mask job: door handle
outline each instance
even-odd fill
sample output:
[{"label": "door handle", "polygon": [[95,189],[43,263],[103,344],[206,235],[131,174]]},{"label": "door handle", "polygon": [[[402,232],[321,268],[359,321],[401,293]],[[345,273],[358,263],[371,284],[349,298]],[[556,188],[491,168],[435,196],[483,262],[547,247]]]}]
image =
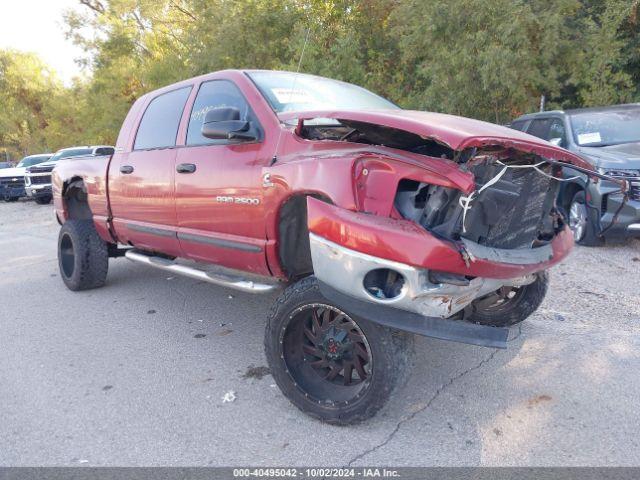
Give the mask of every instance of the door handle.
[{"label": "door handle", "polygon": [[196,166],[195,164],[187,163],[181,163],[183,164],[178,164],[176,167],[176,171],[179,173],[192,173],[196,171]]},{"label": "door handle", "polygon": [[134,169],[134,167],[129,165],[122,165],[120,168],[120,172],[123,174],[129,174],[133,173]]}]

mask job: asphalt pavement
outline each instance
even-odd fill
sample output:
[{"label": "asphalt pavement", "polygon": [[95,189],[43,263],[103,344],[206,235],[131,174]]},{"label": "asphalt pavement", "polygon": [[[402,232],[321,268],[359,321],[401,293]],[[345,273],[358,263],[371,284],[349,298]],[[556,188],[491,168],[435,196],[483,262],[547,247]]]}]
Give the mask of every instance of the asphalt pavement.
[{"label": "asphalt pavement", "polygon": [[640,465],[640,240],[613,243],[603,248],[576,248],[571,257],[551,271],[551,289],[541,309],[514,332],[508,350],[495,350],[417,337],[414,367],[408,383],[374,419],[354,427],[327,426],[302,414],[283,397],[268,372],[262,344],[266,313],[276,295],[254,296],[163,273],[122,259],[112,260],[105,288],[76,293],[67,290],[59,277],[56,255],[57,226],[50,207],[22,201],[0,204],[0,465],[5,466],[208,466],[278,465],[294,466],[475,466]]}]

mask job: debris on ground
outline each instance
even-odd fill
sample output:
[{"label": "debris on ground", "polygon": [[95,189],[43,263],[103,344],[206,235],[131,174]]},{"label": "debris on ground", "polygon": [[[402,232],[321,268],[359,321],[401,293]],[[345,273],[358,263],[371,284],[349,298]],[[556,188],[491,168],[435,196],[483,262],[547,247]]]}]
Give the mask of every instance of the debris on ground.
[{"label": "debris on ground", "polygon": [[250,365],[247,370],[241,377],[246,379],[253,378],[260,380],[265,376],[270,374],[269,368],[265,366],[260,366],[256,367],[252,365]]},{"label": "debris on ground", "polygon": [[225,336],[230,334],[234,331],[230,329],[224,329],[218,332],[217,333],[218,336]]},{"label": "debris on ground", "polygon": [[532,398],[528,400],[527,404],[527,408],[530,409],[534,406],[538,405],[544,402],[552,401],[552,397],[548,395],[544,394]]},{"label": "debris on ground", "polygon": [[156,310],[150,309],[152,310],[148,310],[147,313],[148,314],[155,314],[156,312]]},{"label": "debris on ground", "polygon": [[235,401],[237,397],[235,391],[227,391],[222,398],[222,403],[230,403]]},{"label": "debris on ground", "polygon": [[606,295],[603,294],[585,290],[584,291],[580,291],[579,293],[584,294],[595,296],[599,298],[605,299],[607,298]]},{"label": "debris on ground", "polygon": [[195,333],[194,338],[198,338],[197,339],[206,337],[206,334],[198,333],[200,334],[196,334]]}]

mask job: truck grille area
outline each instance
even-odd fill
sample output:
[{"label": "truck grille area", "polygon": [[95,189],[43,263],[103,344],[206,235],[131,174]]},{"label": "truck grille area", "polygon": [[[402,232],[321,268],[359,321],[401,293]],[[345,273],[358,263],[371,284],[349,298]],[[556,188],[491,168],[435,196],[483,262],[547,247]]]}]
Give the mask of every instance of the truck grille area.
[{"label": "truck grille area", "polygon": [[52,182],[51,175],[48,175],[44,176],[30,176],[30,181],[32,185],[36,185],[49,184]]},{"label": "truck grille area", "polygon": [[[529,248],[549,240],[556,234],[559,220],[554,208],[559,182],[550,177],[554,174],[551,165],[537,167],[546,175],[532,168],[509,168],[501,174],[505,164],[490,160],[471,167],[476,183],[476,189],[465,215],[461,200],[464,195],[460,190],[406,180],[400,182],[394,205],[403,217],[414,221],[436,235],[454,240],[466,239],[488,247],[500,249],[512,249]],[[512,166],[529,165],[535,163],[530,160],[509,161]],[[484,184],[489,186],[480,192]]]},{"label": "truck grille area", "polygon": [[[545,229],[543,224],[546,217],[550,217],[557,189],[557,182],[530,168],[523,169],[508,169],[499,180],[478,195],[467,214],[461,236],[486,246],[504,249],[510,249],[530,247]],[[480,166],[473,170],[479,185],[486,183],[499,173],[503,166]]]},{"label": "truck grille area", "polygon": [[0,186],[8,188],[20,188],[24,187],[24,177],[6,177],[4,178],[0,178]]}]

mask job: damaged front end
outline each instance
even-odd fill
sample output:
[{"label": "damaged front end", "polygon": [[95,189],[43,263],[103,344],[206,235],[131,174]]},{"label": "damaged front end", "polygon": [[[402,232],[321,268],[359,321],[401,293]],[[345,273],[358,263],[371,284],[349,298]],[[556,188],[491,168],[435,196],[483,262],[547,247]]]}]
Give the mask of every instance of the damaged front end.
[{"label": "damaged front end", "polygon": [[[413,135],[403,132],[404,149],[412,154],[406,157],[373,153],[362,155],[354,163],[354,189],[358,211],[350,211],[308,197],[308,220],[313,268],[325,296],[355,313],[387,326],[433,337],[486,346],[506,348],[508,329],[478,325],[464,320],[474,303],[505,287],[523,287],[535,281],[536,275],[565,258],[573,247],[573,238],[555,202],[562,177],[562,166],[575,166],[577,175],[597,176],[582,160],[560,149],[525,139],[472,137],[451,147],[441,139],[437,141],[420,134],[416,126]],[[380,144],[393,137],[394,130],[346,120],[339,121],[353,130],[347,136],[363,143]],[[297,131],[305,133],[300,124]]]}]

